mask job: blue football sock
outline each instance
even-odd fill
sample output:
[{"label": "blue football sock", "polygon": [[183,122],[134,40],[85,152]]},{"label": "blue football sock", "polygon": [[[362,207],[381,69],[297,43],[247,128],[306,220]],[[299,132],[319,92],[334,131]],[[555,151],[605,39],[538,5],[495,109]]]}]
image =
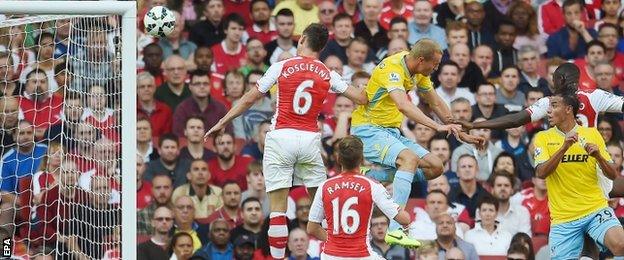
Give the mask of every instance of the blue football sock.
[{"label": "blue football sock", "polygon": [[[412,182],[414,179],[414,174],[410,172],[405,171],[397,170],[394,177],[393,184],[393,200],[403,208],[404,208],[408,201],[411,190]],[[390,223],[389,230],[392,231],[397,230],[401,225],[392,219]]]}]

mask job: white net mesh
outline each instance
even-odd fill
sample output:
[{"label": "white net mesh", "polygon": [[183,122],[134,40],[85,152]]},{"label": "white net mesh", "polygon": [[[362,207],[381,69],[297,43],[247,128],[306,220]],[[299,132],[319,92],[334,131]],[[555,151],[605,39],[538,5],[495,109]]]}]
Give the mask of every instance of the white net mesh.
[{"label": "white net mesh", "polygon": [[9,17],[0,23],[0,109],[1,170],[0,189],[2,196],[0,216],[0,238],[13,237],[12,254],[17,257],[31,257],[42,254],[50,254],[60,259],[79,259],[83,257],[112,259],[120,257],[121,208],[120,139],[121,91],[120,18],[116,16],[35,16],[31,17]]}]

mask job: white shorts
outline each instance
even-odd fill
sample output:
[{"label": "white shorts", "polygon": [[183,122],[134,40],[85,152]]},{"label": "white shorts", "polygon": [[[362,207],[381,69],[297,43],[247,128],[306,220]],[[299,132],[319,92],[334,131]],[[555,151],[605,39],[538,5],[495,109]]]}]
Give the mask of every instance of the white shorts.
[{"label": "white shorts", "polygon": [[263,172],[265,177],[266,191],[268,192],[284,188],[289,188],[293,186],[305,185],[307,187],[317,187],[327,179],[327,172],[321,154],[321,134],[311,132],[292,129],[277,129],[267,133],[265,143],[263,161]]},{"label": "white shorts", "polygon": [[320,256],[320,259],[323,260],[352,260],[356,259],[361,260],[384,260],[384,258],[378,255],[378,254],[374,252],[373,251],[369,257],[340,257],[328,255],[323,252],[322,252]]}]

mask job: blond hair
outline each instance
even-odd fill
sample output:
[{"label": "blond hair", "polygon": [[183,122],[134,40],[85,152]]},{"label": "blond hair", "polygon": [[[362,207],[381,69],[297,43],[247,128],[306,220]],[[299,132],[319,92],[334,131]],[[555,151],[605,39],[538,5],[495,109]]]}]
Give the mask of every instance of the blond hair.
[{"label": "blond hair", "polygon": [[441,49],[440,45],[433,40],[426,38],[424,38],[417,41],[413,46],[410,52],[411,56],[416,58],[421,57],[428,61],[432,60],[435,56],[436,53],[442,55],[443,53]]}]

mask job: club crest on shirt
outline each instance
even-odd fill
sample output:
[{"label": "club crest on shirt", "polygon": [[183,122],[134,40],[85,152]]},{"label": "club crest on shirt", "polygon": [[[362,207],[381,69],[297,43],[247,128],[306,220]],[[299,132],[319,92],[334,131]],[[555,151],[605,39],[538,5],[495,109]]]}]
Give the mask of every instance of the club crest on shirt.
[{"label": "club crest on shirt", "polygon": [[534,154],[534,158],[537,158],[541,153],[541,148],[535,148]]},{"label": "club crest on shirt", "polygon": [[389,82],[399,82],[400,78],[398,74],[394,72],[391,72],[389,75]]},{"label": "club crest on shirt", "polygon": [[386,63],[382,62],[378,65],[380,69],[384,69],[385,68],[385,64]]}]

